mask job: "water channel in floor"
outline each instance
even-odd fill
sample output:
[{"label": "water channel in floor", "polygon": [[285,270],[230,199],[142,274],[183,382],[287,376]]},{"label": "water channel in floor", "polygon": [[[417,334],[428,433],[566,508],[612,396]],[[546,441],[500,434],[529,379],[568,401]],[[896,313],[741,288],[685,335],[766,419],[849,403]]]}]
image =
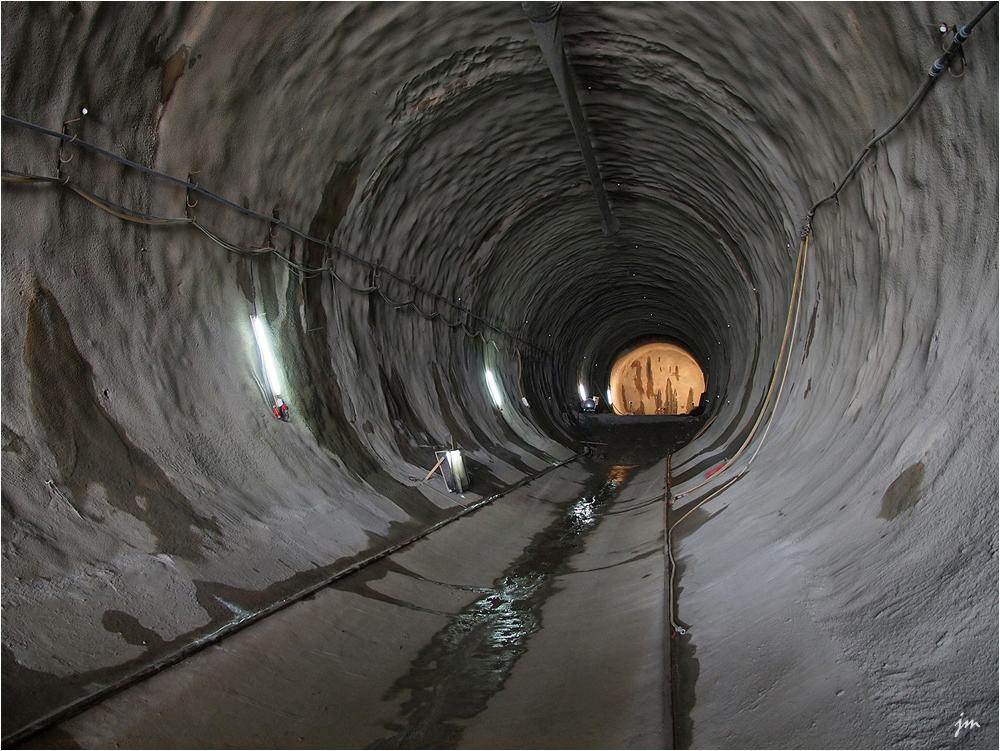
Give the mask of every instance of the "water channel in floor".
[{"label": "water channel in floor", "polygon": [[404,722],[387,726],[392,734],[371,744],[371,748],[445,748],[455,746],[462,733],[461,721],[470,719],[486,709],[489,699],[500,691],[520,657],[526,652],[529,638],[542,627],[542,608],[555,589],[556,578],[567,571],[568,559],[583,551],[587,535],[595,529],[636,468],[617,465],[601,466],[594,462],[595,471],[582,496],[560,503],[557,518],[533,537],[516,560],[480,596],[451,617],[449,623],[421,650],[407,674],[398,679],[385,698],[390,699],[407,690],[410,697],[403,705]]}]

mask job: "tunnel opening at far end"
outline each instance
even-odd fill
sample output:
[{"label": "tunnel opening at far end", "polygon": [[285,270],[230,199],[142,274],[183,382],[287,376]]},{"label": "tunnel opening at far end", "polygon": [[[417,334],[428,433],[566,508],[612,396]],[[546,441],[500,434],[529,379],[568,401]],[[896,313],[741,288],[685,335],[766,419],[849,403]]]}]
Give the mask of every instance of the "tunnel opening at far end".
[{"label": "tunnel opening at far end", "polygon": [[619,354],[611,369],[608,395],[611,408],[617,415],[677,415],[700,414],[704,409],[703,399],[706,389],[706,375],[699,363],[689,352],[679,345],[664,341],[654,341],[631,347]]}]

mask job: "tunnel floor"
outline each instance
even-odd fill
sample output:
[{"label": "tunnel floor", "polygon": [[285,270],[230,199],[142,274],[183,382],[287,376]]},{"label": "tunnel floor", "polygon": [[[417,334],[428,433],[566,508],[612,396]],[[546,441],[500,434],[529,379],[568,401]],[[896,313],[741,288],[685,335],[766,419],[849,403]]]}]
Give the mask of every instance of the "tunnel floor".
[{"label": "tunnel floor", "polygon": [[593,456],[561,467],[403,549],[23,743],[21,747],[339,747],[369,748],[538,747],[589,748],[663,747],[671,745],[668,630],[665,626],[664,496],[666,479],[665,449],[687,440],[701,421],[675,419],[642,425],[590,424],[587,434],[596,442]]},{"label": "tunnel floor", "polygon": [[688,443],[706,424],[709,418],[705,415],[693,416],[621,416],[613,414],[581,414],[578,418],[579,439],[590,447],[596,460],[620,464],[647,464],[668,456]]}]

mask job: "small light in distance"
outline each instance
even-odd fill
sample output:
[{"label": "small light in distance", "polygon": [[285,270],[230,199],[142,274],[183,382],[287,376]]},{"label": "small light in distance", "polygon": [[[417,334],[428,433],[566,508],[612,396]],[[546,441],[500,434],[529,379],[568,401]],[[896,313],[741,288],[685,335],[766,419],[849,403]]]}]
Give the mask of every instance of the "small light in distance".
[{"label": "small light in distance", "polygon": [[487,369],[486,374],[487,385],[491,396],[494,402],[496,407],[501,408],[503,403],[500,389],[493,372]]},{"label": "small light in distance", "polygon": [[280,381],[274,356],[271,349],[263,323],[258,316],[251,316],[252,325],[261,358],[263,370],[273,395],[278,396],[281,391]]}]

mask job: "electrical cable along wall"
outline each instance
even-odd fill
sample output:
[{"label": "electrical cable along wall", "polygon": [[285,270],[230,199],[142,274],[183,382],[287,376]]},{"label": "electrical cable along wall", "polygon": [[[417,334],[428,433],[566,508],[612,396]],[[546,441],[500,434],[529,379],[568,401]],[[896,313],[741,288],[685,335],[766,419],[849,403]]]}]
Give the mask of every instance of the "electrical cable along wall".
[{"label": "electrical cable along wall", "polygon": [[[688,349],[708,372],[711,426],[672,460],[675,582],[678,659],[688,689],[676,708],[679,746],[946,746],[960,712],[980,722],[956,743],[996,748],[996,711],[997,13],[985,13],[964,45],[965,74],[939,80],[841,186],[846,167],[904,108],[934,62],[979,4],[564,4],[564,46],[610,209],[622,228],[605,236],[577,141],[529,22],[519,4],[97,5],[3,3],[3,344],[4,738],[126,679],[443,520],[456,508],[446,492],[418,482],[454,436],[481,496],[571,456],[581,373],[599,394],[623,342],[662,337]],[[255,304],[269,331],[292,420],[281,423],[260,406],[258,353],[247,318]],[[80,140],[180,181],[169,183],[81,147]],[[65,140],[17,127],[8,117],[58,131],[86,109]],[[193,218],[209,232],[148,224],[152,217]],[[8,182],[20,173],[70,183],[64,188]],[[74,185],[129,222],[67,192]],[[807,260],[801,232],[813,205]],[[503,412],[491,394],[486,369],[493,371]]]},{"label": "electrical cable along wall", "polygon": [[[510,332],[497,328],[486,319],[454,301],[431,291],[411,279],[407,280],[378,262],[372,262],[294,227],[274,216],[270,217],[234,203],[189,181],[183,181],[115,155],[66,133],[66,122],[62,134],[3,114],[3,122],[60,139],[59,172],[55,178],[12,170],[2,179],[10,183],[40,183],[65,187],[107,212],[123,220],[156,227],[173,227],[190,226],[200,231],[217,245],[230,252],[248,256],[264,257],[273,256],[282,261],[289,269],[306,279],[327,274],[352,291],[362,294],[376,293],[396,310],[409,309],[430,320],[441,318],[450,328],[461,328],[466,335],[490,342],[480,331],[473,331],[461,320],[450,321],[439,312],[425,313],[416,302],[419,295],[458,311],[485,329],[492,329],[516,341],[524,341]],[[63,160],[63,144],[85,148],[152,177],[179,185],[186,189],[186,217],[158,217],[126,207],[114,205],[82,187],[72,183],[69,175],[62,175],[63,165],[72,161],[72,157]],[[332,266],[311,267],[294,261],[273,245],[277,230],[283,230],[308,242],[320,245],[368,270],[376,283],[383,275],[411,289],[412,299],[397,302],[388,297],[379,283],[362,288],[352,286],[337,275]],[[262,247],[242,247],[226,240],[192,216],[191,212],[198,204],[189,202],[192,195],[204,196],[248,217],[269,222],[268,243]]]}]

